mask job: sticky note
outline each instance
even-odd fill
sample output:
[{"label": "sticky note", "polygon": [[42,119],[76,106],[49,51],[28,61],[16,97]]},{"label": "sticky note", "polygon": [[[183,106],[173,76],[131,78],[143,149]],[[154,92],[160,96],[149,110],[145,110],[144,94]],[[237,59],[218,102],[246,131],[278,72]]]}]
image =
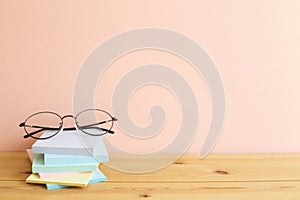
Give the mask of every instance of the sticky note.
[{"label": "sticky note", "polygon": [[93,174],[93,172],[85,172],[80,174],[74,175],[68,175],[56,177],[40,178],[40,176],[36,173],[31,174],[26,180],[27,183],[49,184],[56,184],[69,186],[86,187],[89,181]]},{"label": "sticky note", "polygon": [[[38,154],[57,154],[70,155],[93,156],[107,156],[107,151],[103,140],[103,136],[92,136],[85,134],[79,133],[75,130],[76,131],[62,131],[57,134],[53,137],[45,140],[37,140],[32,146],[32,152]],[[43,138],[53,134],[53,131],[46,131],[43,134]]]},{"label": "sticky note", "polygon": [[98,164],[100,164],[96,162],[92,163],[74,164],[70,164],[52,165],[45,165],[44,162],[43,154],[35,154],[33,160],[32,167],[32,171],[33,173],[50,172],[77,172],[90,171],[94,171],[98,169]]},{"label": "sticky note", "polygon": [[55,154],[50,154],[46,153],[45,155],[44,153],[44,164],[46,165],[50,165],[67,164],[65,163],[72,164],[80,164],[84,163],[101,162],[108,162],[108,155],[106,154],[107,155],[91,156],[85,156],[73,155]]},{"label": "sticky note", "polygon": [[[88,183],[88,184],[92,184],[93,183],[106,181],[106,177],[100,170],[96,170],[91,178]],[[69,186],[54,184],[46,184],[46,186],[47,190],[51,190],[63,188],[67,187]]]}]

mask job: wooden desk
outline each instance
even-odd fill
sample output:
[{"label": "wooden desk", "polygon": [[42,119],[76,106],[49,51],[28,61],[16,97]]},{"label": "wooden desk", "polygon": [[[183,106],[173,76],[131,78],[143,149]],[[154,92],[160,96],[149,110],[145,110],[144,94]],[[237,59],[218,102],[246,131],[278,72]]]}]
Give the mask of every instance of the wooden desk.
[{"label": "wooden desk", "polygon": [[185,155],[173,164],[165,169],[152,173],[137,175],[122,173],[111,169],[103,165],[99,168],[108,176],[108,182],[91,184],[86,188],[72,188],[47,191],[43,185],[26,184],[25,179],[31,172],[31,165],[25,153],[21,152],[9,153],[3,151],[0,155],[0,200],[14,199],[48,200],[107,199],[196,199],[218,199],[222,200],[229,199],[233,200],[260,199],[267,199],[274,200],[279,199],[300,200],[300,154],[233,154],[211,155],[204,159],[200,160],[197,155]]}]

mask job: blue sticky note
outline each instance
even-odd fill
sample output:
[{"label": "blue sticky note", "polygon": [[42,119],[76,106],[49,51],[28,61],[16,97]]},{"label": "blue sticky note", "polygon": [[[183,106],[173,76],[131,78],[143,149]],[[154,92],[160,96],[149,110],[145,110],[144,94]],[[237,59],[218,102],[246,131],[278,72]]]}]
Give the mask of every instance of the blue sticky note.
[{"label": "blue sticky note", "polygon": [[[103,136],[92,136],[85,134],[78,133],[77,131],[61,131],[57,135],[46,140],[37,140],[32,146],[32,152],[36,154],[58,154],[69,155],[90,156],[107,156],[107,151],[103,140]],[[43,137],[47,137],[53,135],[53,131],[46,131],[43,133]]]},{"label": "blue sticky note", "polygon": [[[98,168],[94,173],[90,180],[89,179],[89,184],[92,184],[93,183],[106,181],[106,177]],[[68,186],[53,184],[46,184],[46,186],[47,190],[51,190],[63,188],[70,187]]]},{"label": "blue sticky note", "polygon": [[73,155],[55,154],[44,154],[44,164],[47,165],[52,165],[71,164],[81,164],[85,163],[102,162],[108,162],[108,154],[105,154],[97,156],[83,156]]},{"label": "blue sticky note", "polygon": [[77,172],[90,171],[94,171],[98,169],[98,167],[99,163],[96,161],[90,163],[76,164],[67,164],[69,163],[57,165],[45,165],[44,162],[44,155],[42,154],[35,154],[34,157],[32,165],[32,171],[33,173],[48,172]]}]

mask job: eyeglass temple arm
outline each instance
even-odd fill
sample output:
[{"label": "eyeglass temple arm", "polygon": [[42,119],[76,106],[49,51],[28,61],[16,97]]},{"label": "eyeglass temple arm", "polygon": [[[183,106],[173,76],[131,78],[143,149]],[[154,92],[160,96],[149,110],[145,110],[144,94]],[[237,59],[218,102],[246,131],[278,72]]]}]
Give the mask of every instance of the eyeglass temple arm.
[{"label": "eyeglass temple arm", "polygon": [[25,122],[22,123],[21,124],[20,122],[19,127],[26,127],[24,126],[34,128],[42,128],[31,133],[29,133],[23,136],[25,138],[27,138],[40,132],[46,130],[58,130],[58,128],[49,127],[35,126],[27,126],[25,124]]},{"label": "eyeglass temple arm", "polygon": [[118,121],[116,120],[118,119],[113,117],[111,120],[107,120],[99,122],[93,124],[89,124],[84,126],[80,126],[80,127],[84,127],[85,128],[86,127],[98,125],[110,122],[114,121]]},{"label": "eyeglass temple arm", "polygon": [[[117,121],[117,118],[113,117],[111,118],[113,119],[102,121],[97,123],[85,125],[84,126],[80,126],[80,128],[88,128],[93,126],[102,124],[107,123],[113,121]],[[114,131],[108,129],[96,127],[92,127],[94,128],[103,130],[109,133],[114,134]],[[72,128],[65,128],[62,130],[76,130],[76,128],[74,127],[70,127]]]},{"label": "eyeglass temple arm", "polygon": [[[91,127],[93,126],[102,124],[114,121],[117,121],[117,118],[113,117],[112,118],[111,120],[107,120],[96,123],[83,126],[80,126],[80,128],[86,128]],[[94,128],[103,130],[109,133],[114,134],[114,131],[108,129],[96,127],[92,127]],[[72,129],[71,128],[67,129],[69,128],[64,129],[64,130],[75,130],[75,128],[73,129],[73,126]]]},{"label": "eyeglass temple arm", "polygon": [[[113,119],[102,121],[97,123],[85,125],[84,126],[80,126],[80,128],[86,128],[91,127],[93,126],[102,124],[107,123],[113,121],[117,121],[117,118],[113,117],[111,118]],[[114,134],[114,131],[108,129],[96,127],[92,127],[94,128],[103,130],[109,133]],[[65,128],[62,130],[76,130],[75,126],[73,129],[73,127],[71,128]]]}]

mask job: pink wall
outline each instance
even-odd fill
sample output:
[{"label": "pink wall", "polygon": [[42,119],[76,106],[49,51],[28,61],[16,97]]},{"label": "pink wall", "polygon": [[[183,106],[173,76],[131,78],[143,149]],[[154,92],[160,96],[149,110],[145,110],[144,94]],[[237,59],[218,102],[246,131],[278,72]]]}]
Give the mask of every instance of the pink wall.
[{"label": "pink wall", "polygon": [[[81,64],[95,47],[106,39],[121,32],[141,27],[155,27],[171,29],[191,37],[206,50],[215,63],[223,79],[227,100],[227,114],[222,136],[213,152],[300,152],[300,77],[300,2],[295,0],[283,1],[267,0],[243,1],[238,0],[218,1],[89,1],[37,1],[25,1],[1,0],[0,5],[0,61],[1,71],[0,78],[1,96],[0,113],[1,130],[0,151],[16,151],[23,150],[33,144],[33,140],[22,140],[23,132],[17,125],[31,113],[42,110],[52,110],[64,114],[72,112],[72,95],[74,83]],[[178,58],[161,59],[160,55],[145,52],[143,58],[163,62],[179,66],[181,62]],[[197,84],[197,80],[192,71],[180,69],[193,85]],[[191,152],[199,152],[201,141],[201,133],[190,149]],[[138,61],[138,53],[119,61],[121,63],[129,63],[132,56],[135,64],[146,60]],[[205,120],[199,129],[199,133],[205,132],[210,120]],[[209,107],[210,103],[204,95],[201,103],[204,108]],[[136,101],[142,101],[145,93],[141,92],[135,97]],[[130,113],[139,115],[142,109],[134,110]],[[203,116],[209,116],[209,109],[204,109]],[[109,109],[109,102],[99,105]],[[162,101],[172,97],[164,94]],[[193,89],[201,93],[201,86]],[[121,73],[117,68],[113,68],[115,73]],[[197,97],[202,100],[202,93]]]}]

